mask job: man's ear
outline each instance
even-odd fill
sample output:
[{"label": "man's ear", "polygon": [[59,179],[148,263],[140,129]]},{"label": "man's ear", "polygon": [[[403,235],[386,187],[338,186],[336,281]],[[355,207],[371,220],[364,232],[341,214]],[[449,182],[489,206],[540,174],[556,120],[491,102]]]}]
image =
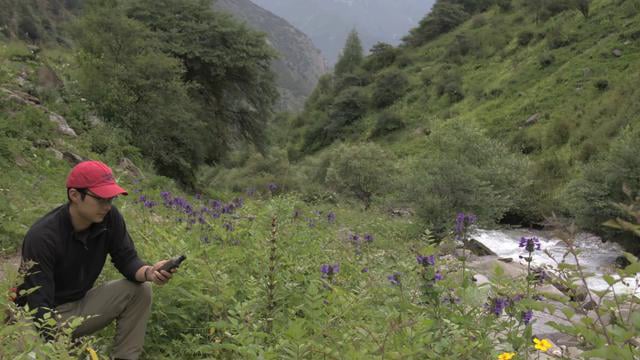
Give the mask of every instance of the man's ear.
[{"label": "man's ear", "polygon": [[68,188],[68,196],[69,200],[71,203],[75,203],[80,202],[81,198],[81,194],[78,190],[74,188],[70,188],[69,190]]}]

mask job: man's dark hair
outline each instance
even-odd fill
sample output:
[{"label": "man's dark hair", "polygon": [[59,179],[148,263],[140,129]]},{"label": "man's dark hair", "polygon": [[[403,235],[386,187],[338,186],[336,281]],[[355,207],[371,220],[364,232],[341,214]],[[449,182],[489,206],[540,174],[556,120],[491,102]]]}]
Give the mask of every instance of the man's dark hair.
[{"label": "man's dark hair", "polygon": [[[83,202],[85,198],[87,193],[88,188],[74,188],[77,191],[81,194],[81,198]],[[69,190],[73,188],[71,188],[67,188],[67,195],[69,203],[71,203],[70,195],[69,194]]]}]

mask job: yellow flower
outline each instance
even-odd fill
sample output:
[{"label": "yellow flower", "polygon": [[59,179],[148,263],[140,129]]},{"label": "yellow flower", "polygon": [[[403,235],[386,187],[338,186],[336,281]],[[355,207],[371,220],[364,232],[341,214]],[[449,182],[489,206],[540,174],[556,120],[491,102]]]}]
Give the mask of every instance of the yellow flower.
[{"label": "yellow flower", "polygon": [[498,356],[498,360],[511,360],[515,355],[515,353],[513,352],[504,352]]},{"label": "yellow flower", "polygon": [[90,359],[93,360],[99,360],[98,356],[96,352],[93,348],[89,347],[88,346],[87,350],[89,354]]},{"label": "yellow flower", "polygon": [[535,349],[545,352],[552,348],[553,346],[549,340],[545,339],[539,340],[541,339],[534,338]]}]

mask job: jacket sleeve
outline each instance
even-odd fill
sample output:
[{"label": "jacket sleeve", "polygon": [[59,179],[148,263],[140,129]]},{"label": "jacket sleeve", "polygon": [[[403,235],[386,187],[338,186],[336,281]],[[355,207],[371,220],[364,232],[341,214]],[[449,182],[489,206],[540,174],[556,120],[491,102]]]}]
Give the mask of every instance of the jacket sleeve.
[{"label": "jacket sleeve", "polygon": [[135,276],[137,270],[145,264],[138,256],[132,240],[126,228],[125,222],[122,216],[114,206],[111,210],[112,223],[109,229],[110,243],[111,244],[109,252],[113,263],[120,273],[129,280],[136,281]]},{"label": "jacket sleeve", "polygon": [[[28,304],[30,309],[36,309],[35,320],[42,320],[45,314],[55,309],[55,278],[54,274],[55,266],[55,242],[45,233],[37,233],[30,231],[25,237],[22,249],[22,257],[23,265],[33,263],[32,267],[27,269],[24,282],[19,289],[30,293],[20,297],[23,304]],[[46,339],[47,334],[43,332]]]}]

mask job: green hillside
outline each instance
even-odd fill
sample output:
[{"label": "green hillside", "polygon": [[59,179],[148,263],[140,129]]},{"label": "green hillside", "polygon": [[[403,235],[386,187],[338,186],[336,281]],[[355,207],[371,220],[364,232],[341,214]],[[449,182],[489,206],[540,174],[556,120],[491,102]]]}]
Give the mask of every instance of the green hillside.
[{"label": "green hillside", "polygon": [[[490,190],[513,197],[492,218],[496,221],[512,223],[537,223],[553,213],[577,219],[582,227],[595,231],[606,217],[616,213],[607,203],[625,199],[622,189],[623,182],[638,192],[638,162],[631,156],[639,144],[637,139],[640,111],[638,83],[640,79],[640,4],[637,0],[603,1],[519,1],[477,2],[452,0],[442,1],[405,40],[405,44],[397,49],[383,43],[376,45],[364,60],[349,55],[350,45],[345,46],[343,61],[347,63],[346,70],[336,65],[336,73],[323,78],[301,114],[292,116],[288,121],[290,137],[286,147],[290,158],[303,163],[311,158],[320,158],[338,142],[354,143],[375,142],[395,160],[394,183],[401,183],[422,170],[421,177],[436,177],[417,194],[422,201],[459,202],[457,208],[477,212],[501,202],[493,199],[481,205],[467,200],[481,195],[470,190],[460,196],[445,193],[440,196],[432,196],[439,184],[464,181],[484,183]],[[522,171],[516,182],[496,183],[500,173],[482,174],[490,165],[461,150],[478,151],[455,140],[457,130],[451,130],[452,139],[442,139],[449,128],[477,129],[478,142],[496,143],[523,166],[507,170]],[[446,174],[433,169],[447,162],[471,166],[481,174]],[[444,211],[449,217],[454,210],[443,206],[427,206],[422,217],[437,228],[441,221],[429,221]],[[417,189],[415,181],[410,179],[403,187]],[[463,141],[474,142],[473,133],[466,137]],[[437,142],[449,142],[444,150]],[[484,154],[486,162],[492,163],[490,155]]]}]

